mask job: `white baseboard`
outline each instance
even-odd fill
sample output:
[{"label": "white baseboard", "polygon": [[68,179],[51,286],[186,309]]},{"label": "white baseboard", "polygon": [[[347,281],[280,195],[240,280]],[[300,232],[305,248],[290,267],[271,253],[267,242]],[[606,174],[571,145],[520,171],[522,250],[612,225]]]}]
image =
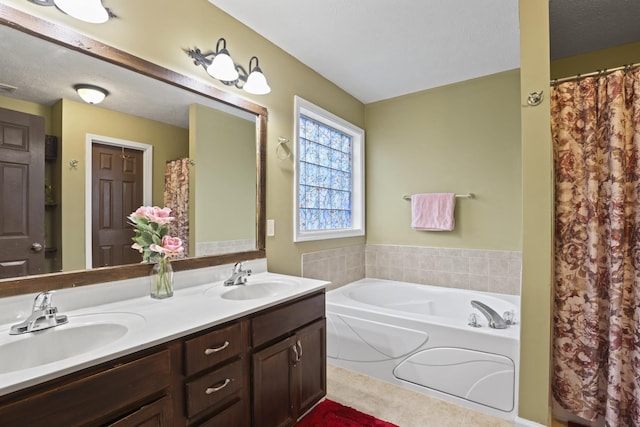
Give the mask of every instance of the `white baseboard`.
[{"label": "white baseboard", "polygon": [[518,417],[516,417],[514,423],[514,427],[545,427],[544,425],[525,419]]}]

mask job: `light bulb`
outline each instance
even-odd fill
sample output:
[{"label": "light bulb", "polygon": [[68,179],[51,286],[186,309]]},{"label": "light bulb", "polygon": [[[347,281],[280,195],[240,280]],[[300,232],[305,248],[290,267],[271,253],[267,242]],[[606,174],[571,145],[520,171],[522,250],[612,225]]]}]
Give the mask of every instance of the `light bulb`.
[{"label": "light bulb", "polygon": [[105,9],[100,0],[54,0],[55,5],[66,14],[82,21],[90,23],[103,23],[108,21],[109,17],[108,11]]},{"label": "light bulb", "polygon": [[221,81],[230,82],[237,80],[239,76],[234,64],[226,49],[223,49],[215,56],[211,64],[207,68],[208,74]]},{"label": "light bulb", "polygon": [[245,91],[252,94],[261,95],[268,94],[271,90],[268,84],[264,75],[259,67],[255,67],[248,77],[246,82],[243,87]]},{"label": "light bulb", "polygon": [[108,94],[106,90],[96,86],[88,85],[75,85],[74,88],[77,92],[80,97],[86,102],[90,104],[97,104],[101,102],[105,99]]}]

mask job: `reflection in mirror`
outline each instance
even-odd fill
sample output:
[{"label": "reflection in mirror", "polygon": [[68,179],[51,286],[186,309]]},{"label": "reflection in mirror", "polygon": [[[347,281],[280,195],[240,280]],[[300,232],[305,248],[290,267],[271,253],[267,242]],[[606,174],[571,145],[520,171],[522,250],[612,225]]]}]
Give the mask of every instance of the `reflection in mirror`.
[{"label": "reflection in mirror", "polygon": [[[178,270],[264,256],[264,142],[267,110],[250,102],[121,52],[68,30],[61,32],[40,20],[0,4],[0,49],[21,53],[20,57],[4,65],[0,83],[15,88],[0,95],[0,108],[44,117],[44,133],[55,137],[48,137],[44,179],[40,184],[38,208],[44,224],[42,240],[46,269],[35,272],[76,271],[95,264],[92,248],[85,243],[96,239],[86,218],[103,223],[116,223],[137,208],[138,202],[164,205],[165,167],[168,161],[187,158],[194,163],[189,174],[190,187],[188,239],[192,256],[228,255],[181,261],[176,265]],[[117,215],[107,216],[90,210],[97,200],[113,197],[112,186],[95,177],[100,161],[100,154],[94,159],[91,147],[99,145],[114,152],[112,159],[121,157],[127,165],[141,147],[151,147],[152,157],[142,161],[143,168],[150,169],[151,183],[146,183],[148,195],[137,201],[126,197]],[[119,268],[101,269],[98,275],[74,274],[75,285],[147,274],[145,268]],[[72,88],[77,83],[97,84],[111,93],[100,106],[84,104]],[[97,52],[111,62],[122,62],[123,68],[88,55],[82,51]],[[53,275],[44,282],[55,283],[51,288],[67,286],[62,278]],[[98,245],[98,253],[102,252],[104,264],[112,266],[108,252]],[[4,280],[0,288],[17,287],[20,283]],[[10,26],[37,33],[38,38]],[[42,38],[65,37],[52,43]],[[26,62],[35,57],[47,60]]]},{"label": "reflection in mirror", "polygon": [[[238,117],[219,110],[195,104],[190,107],[191,140],[190,154],[199,161],[193,174],[192,189],[195,196],[194,229],[191,230],[191,243],[196,248],[189,251],[197,256],[215,255],[256,249],[256,237],[255,218],[256,204],[255,119],[251,117]],[[207,197],[197,197],[204,192]]]}]

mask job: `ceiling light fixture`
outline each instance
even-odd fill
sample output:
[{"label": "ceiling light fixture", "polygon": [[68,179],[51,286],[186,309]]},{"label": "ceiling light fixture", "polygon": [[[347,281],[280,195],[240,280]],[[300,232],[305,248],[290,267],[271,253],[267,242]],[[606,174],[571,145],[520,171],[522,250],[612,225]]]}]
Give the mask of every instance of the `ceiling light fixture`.
[{"label": "ceiling light fixture", "polygon": [[203,53],[198,48],[187,50],[187,55],[194,59],[195,66],[201,66],[206,70],[208,74],[220,81],[226,85],[232,85],[249,93],[259,95],[270,93],[271,89],[267,83],[266,79],[259,66],[258,58],[254,55],[249,61],[249,73],[240,65],[236,65],[233,61],[226,47],[226,39],[220,38],[216,44],[216,52],[211,52]]},{"label": "ceiling light fixture", "polygon": [[54,0],[56,7],[68,15],[79,20],[90,23],[103,23],[108,21],[109,17],[109,13],[106,8],[102,5],[101,0]]},{"label": "ceiling light fixture", "polygon": [[74,86],[74,88],[77,92],[80,97],[86,102],[90,104],[98,104],[104,100],[109,93],[108,91],[100,87],[86,84],[79,84]]}]

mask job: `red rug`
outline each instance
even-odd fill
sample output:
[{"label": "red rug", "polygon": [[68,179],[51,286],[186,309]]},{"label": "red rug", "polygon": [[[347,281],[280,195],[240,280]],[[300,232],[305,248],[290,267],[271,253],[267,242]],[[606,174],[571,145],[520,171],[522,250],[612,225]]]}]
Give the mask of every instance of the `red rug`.
[{"label": "red rug", "polygon": [[377,419],[370,415],[361,412],[333,401],[325,399],[295,425],[298,427],[399,427],[394,424]]}]

